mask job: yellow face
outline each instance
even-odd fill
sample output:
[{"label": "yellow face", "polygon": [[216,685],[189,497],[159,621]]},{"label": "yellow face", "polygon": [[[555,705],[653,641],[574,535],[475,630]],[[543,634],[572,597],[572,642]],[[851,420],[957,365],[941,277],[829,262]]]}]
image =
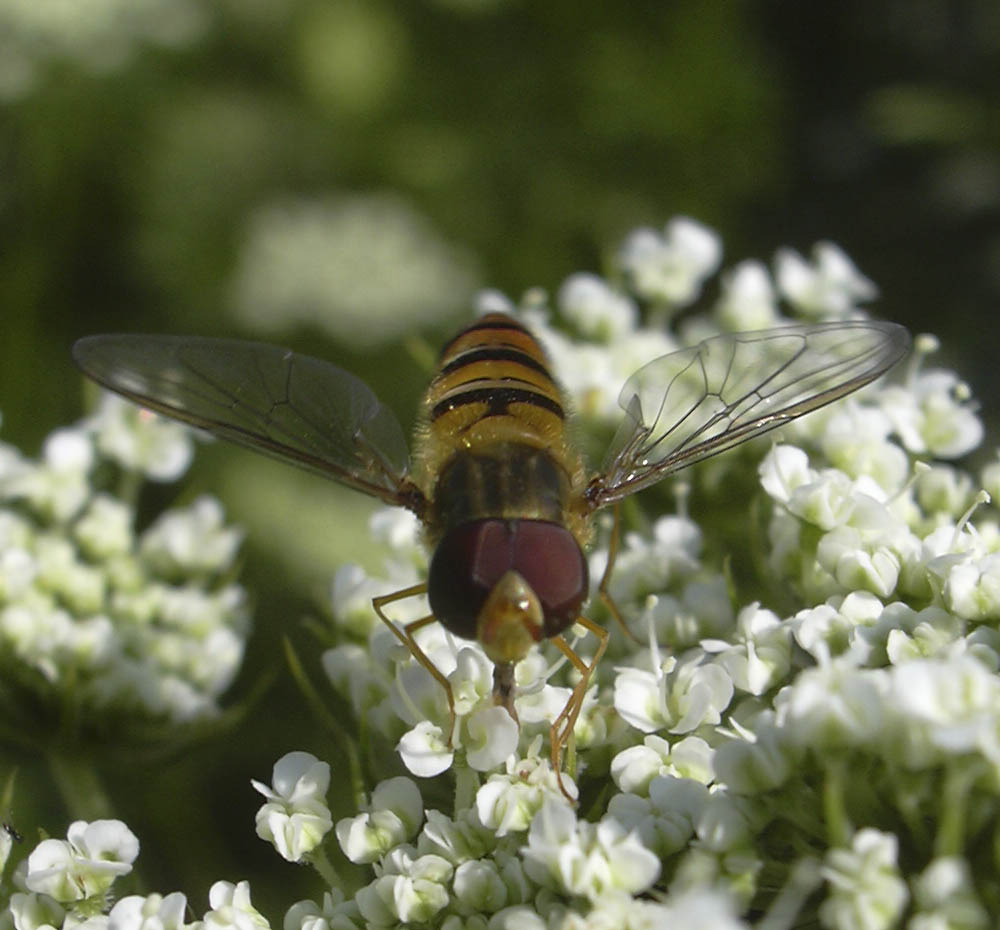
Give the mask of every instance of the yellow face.
[{"label": "yellow face", "polygon": [[543,634],[543,611],[539,598],[529,584],[518,572],[510,570],[503,575],[493,588],[482,607],[477,619],[477,637],[488,657],[496,664],[515,663],[523,659],[531,647],[541,639]]}]

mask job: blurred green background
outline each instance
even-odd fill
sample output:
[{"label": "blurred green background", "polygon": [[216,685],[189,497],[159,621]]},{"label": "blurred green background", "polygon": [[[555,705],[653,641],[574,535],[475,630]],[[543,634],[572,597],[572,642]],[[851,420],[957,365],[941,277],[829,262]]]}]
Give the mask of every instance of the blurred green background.
[{"label": "blurred green background", "polygon": [[[685,212],[722,232],[728,259],[769,258],[780,244],[807,252],[817,239],[834,239],[883,290],[877,313],[942,337],[945,362],[958,365],[992,420],[1000,381],[995,318],[1000,290],[1000,8],[994,0],[813,4],[765,2],[529,3],[524,0],[285,0],[0,0],[0,305],[4,317],[0,393],[4,439],[34,454],[47,431],[82,415],[85,395],[68,353],[76,336],[107,330],[187,332],[263,338],[320,354],[362,374],[408,424],[426,376],[411,337],[434,346],[464,313],[475,288],[495,285],[515,297],[534,284],[554,290],[571,270],[601,269],[626,230]],[[157,890],[185,889],[199,911],[212,880],[252,878],[256,903],[269,913],[314,890],[308,872],[283,863],[253,835],[251,777],[268,779],[272,762],[293,747],[336,759],[338,745],[307,715],[285,675],[229,739],[195,747],[166,765],[129,764],[105,773],[122,815],[143,839],[142,871]],[[233,700],[246,695],[275,660],[284,633],[309,649],[300,621],[314,609],[339,560],[358,557],[368,502],[248,454],[205,448],[184,488],[151,490],[150,508],[211,490],[249,530],[243,579],[257,601],[256,634]],[[21,764],[16,821],[26,834],[36,824],[62,836],[65,813],[38,762],[4,750],[5,766]]]}]

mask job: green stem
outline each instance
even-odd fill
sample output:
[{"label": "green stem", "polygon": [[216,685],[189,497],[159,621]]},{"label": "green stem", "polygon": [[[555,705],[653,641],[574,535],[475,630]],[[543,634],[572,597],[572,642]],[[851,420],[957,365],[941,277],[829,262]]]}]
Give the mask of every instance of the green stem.
[{"label": "green stem", "polygon": [[792,868],[785,883],[772,902],[763,918],[754,925],[755,930],[786,930],[802,923],[801,917],[808,898],[813,895],[822,882],[820,874],[820,861],[812,857],[805,857],[797,862]]},{"label": "green stem", "polygon": [[118,489],[118,497],[134,511],[137,505],[140,491],[144,480],[143,474],[136,469],[124,469],[120,477]]},{"label": "green stem", "polygon": [[325,883],[332,889],[343,887],[338,874],[332,863],[330,861],[323,846],[318,846],[308,854],[307,858],[310,863],[316,870]]},{"label": "green stem", "polygon": [[80,754],[70,754],[54,751],[48,755],[49,769],[68,813],[74,820],[79,819],[89,821],[114,818],[113,806],[96,769],[89,758]]},{"label": "green stem", "polygon": [[462,759],[461,763],[457,758],[453,767],[456,776],[455,789],[455,813],[473,806],[476,793],[479,787],[479,778],[477,773],[473,770]]},{"label": "green stem", "polygon": [[828,841],[831,847],[846,847],[849,839],[850,826],[844,803],[844,786],[845,764],[842,759],[828,759],[826,763],[826,772],[823,789],[823,807],[827,830]]},{"label": "green stem", "polygon": [[943,810],[934,843],[936,857],[958,856],[963,852],[969,793],[977,774],[970,765],[952,764],[946,771],[943,793]]}]

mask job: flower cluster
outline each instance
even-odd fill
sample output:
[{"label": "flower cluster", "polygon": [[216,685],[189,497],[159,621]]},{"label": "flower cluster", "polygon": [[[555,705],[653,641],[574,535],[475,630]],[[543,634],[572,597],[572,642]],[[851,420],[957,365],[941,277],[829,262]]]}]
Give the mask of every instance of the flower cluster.
[{"label": "flower cluster", "polygon": [[[39,460],[31,460],[9,445],[0,446],[0,641],[8,681],[17,681],[32,708],[75,706],[79,715],[117,713],[121,720],[186,722],[215,713],[219,696],[230,684],[242,660],[248,623],[245,592],[230,580],[242,532],[225,524],[220,503],[208,497],[162,514],[140,533],[131,496],[140,479],[174,481],[187,467],[193,450],[189,432],[108,395],[91,419],[49,435]],[[104,490],[104,474],[114,466],[121,473],[121,494]],[[6,714],[16,720],[19,691],[6,690]]]},{"label": "flower cluster", "polygon": [[[991,500],[1000,489],[1000,463],[973,474],[957,461],[980,445],[984,433],[968,387],[952,372],[927,368],[934,341],[922,336],[909,366],[838,403],[697,467],[673,486],[673,507],[661,488],[628,503],[608,588],[615,613],[596,595],[612,546],[610,519],[596,518],[588,616],[612,632],[566,746],[564,772],[554,771],[548,741],[580,674],[557,650],[540,647],[517,665],[515,721],[492,701],[492,667],[481,647],[423,623],[414,635],[425,657],[451,686],[453,713],[439,680],[373,612],[371,597],[418,585],[428,569],[417,522],[406,514],[379,512],[371,527],[387,554],[382,573],[344,565],[332,585],[333,626],[340,643],[323,654],[323,670],[369,734],[370,793],[358,799],[359,813],[334,822],[325,800],[330,767],[304,752],[279,759],[257,818],[257,832],[287,860],[310,864],[323,879],[314,897],[287,909],[283,930],[345,930],[432,926],[455,930],[701,927],[739,930],[753,913],[767,926],[816,925],[833,930],[987,928],[1000,905],[993,839],[1000,828],[1000,521]],[[722,259],[717,236],[681,218],[660,231],[639,230],[619,249],[616,276],[574,275],[557,291],[554,306],[536,289],[517,304],[494,292],[482,295],[479,309],[517,313],[543,341],[578,413],[580,440],[589,450],[607,446],[621,425],[621,386],[642,364],[711,336],[792,322],[860,319],[876,289],[835,245],[819,244],[810,260],[784,249],[770,267],[752,260],[721,273],[718,288],[704,287]],[[149,919],[179,927],[181,897],[123,898],[106,919],[130,929]],[[244,886],[216,886],[206,922],[261,926]],[[427,616],[426,599],[411,596],[385,605],[398,626]],[[566,636],[584,663],[595,653],[595,638],[581,625]],[[331,864],[341,857],[364,871],[359,887],[346,887]],[[413,778],[377,762],[394,748]],[[33,930],[43,919],[16,916],[16,930]],[[442,811],[442,781],[453,789],[453,803]]]},{"label": "flower cluster", "polygon": [[296,324],[315,325],[353,346],[372,347],[399,337],[419,319],[429,324],[455,317],[475,285],[476,273],[473,260],[465,251],[442,240],[428,219],[395,195],[333,196],[322,200],[290,198],[261,207],[251,219],[246,241],[231,289],[234,314],[258,332],[272,333]]},{"label": "flower cluster", "polygon": [[147,42],[168,47],[187,46],[202,34],[208,21],[208,12],[198,0],[88,0],[84,3],[55,4],[7,3],[0,5],[0,98],[16,99],[30,93],[48,65],[64,60],[75,63],[94,73],[104,74],[123,66],[140,45]]},{"label": "flower cluster", "polygon": [[[420,647],[452,685],[457,721],[453,733],[442,687],[377,620],[365,601],[373,594],[414,585],[426,570],[410,518],[379,515],[379,530],[391,553],[382,578],[345,566],[334,587],[334,614],[341,629],[366,640],[338,646],[324,657],[329,677],[371,727],[395,741],[404,763],[418,778],[456,769],[463,843],[440,863],[424,861],[426,833],[385,833],[359,858],[356,823],[337,827],[343,850],[354,861],[373,862],[381,910],[361,913],[371,925],[417,920],[398,888],[419,873],[428,883],[419,919],[473,926],[456,878],[460,868],[492,876],[477,914],[493,928],[533,913],[542,926],[572,926],[606,912],[618,915],[616,926],[648,925],[687,895],[708,893],[724,927],[742,907],[803,907],[817,887],[826,890],[814,915],[826,927],[889,927],[906,912],[918,923],[942,912],[942,898],[920,890],[946,860],[977,927],[976,864],[961,857],[968,841],[947,809],[936,812],[953,845],[928,844],[922,873],[904,873],[898,855],[910,810],[892,786],[899,768],[923,774],[922,794],[936,798],[939,779],[958,778],[967,804],[996,782],[1000,652],[996,518],[978,487],[998,487],[1000,469],[989,465],[979,480],[943,459],[957,459],[979,446],[983,432],[968,390],[953,373],[925,367],[934,342],[923,336],[906,371],[787,427],[778,441],[759,441],[699,469],[677,516],[653,518],[622,536],[609,590],[631,635],[617,635],[614,620],[593,598],[589,611],[614,633],[574,730],[577,763],[570,791],[587,797],[610,776],[618,789],[597,823],[578,822],[539,748],[575,680],[560,663],[533,653],[518,667],[518,729],[491,704],[491,666],[476,643],[461,643],[431,625],[418,631]],[[713,233],[683,219],[629,236],[619,255],[619,280],[575,274],[558,290],[555,307],[566,328],[557,327],[543,293],[530,291],[518,307],[496,292],[482,295],[480,308],[520,314],[543,341],[590,439],[608,438],[621,420],[620,387],[637,368],[684,345],[721,333],[807,321],[858,319],[876,289],[835,245],[821,242],[810,261],[788,249],[777,253],[772,274],[760,261],[743,262],[722,275],[717,302],[670,333],[662,321],[698,298],[721,253]],[[826,806],[826,840],[793,864],[775,847],[790,830],[815,831],[808,798]],[[733,577],[726,560],[705,551],[718,541],[758,553],[757,564]],[[877,831],[850,833],[875,792],[895,815]],[[735,514],[712,514],[711,495],[727,484],[744,491]],[[787,885],[775,899],[763,888],[759,875],[780,861]],[[426,615],[426,602],[394,603],[400,624]],[[856,787],[839,752],[879,776]],[[662,903],[639,902],[641,893],[659,887],[665,873],[673,876]],[[600,542],[590,556],[592,578],[600,579],[609,554]],[[503,878],[513,836],[518,846],[518,882]],[[581,633],[573,642],[585,660],[595,644]],[[470,770],[489,776],[463,795]]]},{"label": "flower cluster", "polygon": [[188,921],[187,902],[184,893],[129,895],[116,899],[111,885],[120,877],[130,874],[139,853],[139,841],[123,822],[116,820],[100,820],[89,823],[80,820],[70,825],[66,840],[46,839],[39,843],[12,877],[16,890],[10,896],[7,915],[15,930],[39,930],[56,927],[107,930],[255,930],[269,926],[265,918],[251,905],[248,883],[214,882],[209,893],[210,908],[200,920]]}]

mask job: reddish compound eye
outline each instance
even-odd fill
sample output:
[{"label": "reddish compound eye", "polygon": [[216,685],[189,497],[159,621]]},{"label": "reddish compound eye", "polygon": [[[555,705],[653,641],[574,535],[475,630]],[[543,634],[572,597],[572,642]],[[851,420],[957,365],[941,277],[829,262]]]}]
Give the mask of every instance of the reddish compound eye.
[{"label": "reddish compound eye", "polygon": [[465,523],[449,530],[438,545],[431,562],[428,583],[428,594],[432,611],[438,620],[454,634],[470,639],[476,638],[478,614],[493,587],[506,572],[513,570],[525,578],[542,604],[545,638],[556,636],[574,622],[587,595],[589,579],[586,561],[574,537],[565,527],[547,521],[484,519]]},{"label": "reddish compound eye", "polygon": [[546,638],[556,636],[576,621],[588,591],[589,578],[587,563],[574,537],[565,527],[550,522],[522,520],[517,522],[514,538],[514,554],[512,567],[528,581],[543,606]]}]

